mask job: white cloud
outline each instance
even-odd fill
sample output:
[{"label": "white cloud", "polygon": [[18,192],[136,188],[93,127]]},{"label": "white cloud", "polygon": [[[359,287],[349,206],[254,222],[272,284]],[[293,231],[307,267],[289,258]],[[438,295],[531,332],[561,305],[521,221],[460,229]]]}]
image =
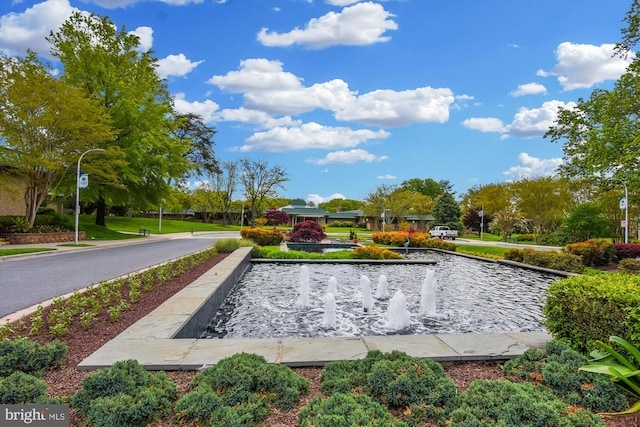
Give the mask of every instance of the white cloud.
[{"label": "white cloud", "polygon": [[387,138],[390,134],[384,130],[374,131],[365,129],[355,130],[345,127],[333,127],[323,126],[314,122],[309,122],[299,126],[287,127],[275,127],[263,132],[257,132],[246,140],[240,151],[252,151],[256,150],[275,153],[311,149],[337,149],[356,146],[361,143],[370,140]]},{"label": "white cloud", "polygon": [[516,180],[524,178],[532,178],[542,176],[552,176],[556,174],[557,169],[563,162],[561,158],[542,159],[530,156],[529,154],[523,152],[518,156],[519,164],[518,166],[514,166],[502,173],[506,176]]},{"label": "white cloud", "polygon": [[207,81],[217,86],[224,91],[243,94],[244,107],[274,115],[280,114],[295,115],[321,109],[333,111],[337,120],[355,122],[384,127],[406,126],[418,122],[445,122],[449,116],[449,106],[455,101],[451,89],[426,87],[404,91],[378,90],[360,95],[349,89],[348,84],[340,79],[303,86],[303,80],[292,73],[284,71],[283,64],[279,61],[258,58],[241,61],[239,70],[229,72],[225,75],[215,75]]},{"label": "white cloud", "polygon": [[337,111],[335,117],[339,120],[357,122],[384,127],[395,127],[404,126],[418,122],[437,122],[442,123],[447,121],[449,117],[449,107],[454,101],[454,96],[450,89],[446,88],[435,89],[430,87],[424,87],[416,89],[398,92],[391,90],[378,90],[364,94],[355,98]]},{"label": "white cloud", "polygon": [[141,51],[146,51],[150,50],[153,44],[153,28],[145,26],[141,26],[130,32],[130,34],[133,34],[139,37],[139,46]]},{"label": "white cloud", "polygon": [[355,3],[356,3],[360,0],[327,0],[326,3],[337,6],[346,6]]},{"label": "white cloud", "polygon": [[183,114],[190,113],[199,115],[205,123],[215,120],[217,116],[216,114],[219,108],[219,105],[213,101],[209,100],[202,102],[195,101],[191,102],[186,101],[184,93],[177,93],[174,98],[174,106],[176,111]]},{"label": "white cloud", "polygon": [[9,13],[0,17],[0,51],[10,55],[25,54],[28,48],[40,55],[51,58],[49,43],[44,39],[52,31],[57,31],[64,22],[70,17],[73,12],[78,10],[70,5],[68,0],[47,0],[26,9],[23,13]]},{"label": "white cloud", "polygon": [[463,121],[463,126],[470,129],[479,131],[484,132],[497,132],[501,133],[505,131],[504,123],[500,119],[496,118],[470,118]]},{"label": "white cloud", "polygon": [[389,174],[384,174],[386,175],[380,175],[376,177],[376,179],[387,180],[394,180],[398,177],[397,176]]},{"label": "white cloud", "polygon": [[539,83],[533,82],[524,84],[518,86],[518,88],[510,93],[511,96],[518,97],[528,95],[533,95],[546,93],[547,90],[545,86]]},{"label": "white cloud", "polygon": [[334,164],[354,164],[361,161],[369,163],[383,161],[388,159],[388,156],[378,156],[361,149],[355,149],[347,151],[343,150],[328,153],[323,159],[318,159],[310,158],[305,161],[319,165]]},{"label": "white cloud", "polygon": [[381,4],[370,2],[365,2],[346,7],[340,13],[330,12],[319,18],[311,19],[303,29],[296,28],[287,33],[280,34],[264,28],[257,35],[258,41],[267,46],[289,46],[297,44],[315,49],[319,49],[337,45],[346,45],[359,46],[388,41],[390,37],[382,35],[388,30],[397,30],[397,24],[391,19],[394,15],[386,11]]},{"label": "white cloud", "polygon": [[339,193],[335,193],[331,195],[324,197],[317,194],[309,194],[307,197],[307,202],[313,202],[316,206],[322,203],[325,203],[335,199],[345,199],[347,198],[343,195]]},{"label": "white cloud", "polygon": [[540,108],[531,108],[521,107],[515,115],[511,124],[505,125],[502,120],[495,118],[471,118],[464,120],[462,124],[467,128],[484,132],[494,132],[501,133],[502,138],[513,136],[525,138],[542,136],[554,125],[557,118],[559,108],[563,108],[568,109],[577,106],[572,102],[566,103],[556,100],[544,102]]},{"label": "white cloud", "polygon": [[550,71],[539,70],[536,75],[543,76],[557,76],[558,81],[565,90],[588,88],[598,83],[608,80],[616,80],[625,72],[627,67],[632,61],[635,55],[631,54],[627,59],[613,55],[615,44],[603,44],[599,46],[587,44],[576,44],[569,42],[562,42],[556,50],[556,58],[558,62]]},{"label": "white cloud", "polygon": [[277,118],[270,115],[264,112],[256,110],[241,108],[237,109],[225,109],[221,111],[218,118],[224,121],[231,121],[259,125],[263,128],[267,129],[280,126],[299,126],[303,123],[299,120],[294,120],[289,116],[284,116]]},{"label": "white cloud", "polygon": [[187,74],[200,64],[204,62],[203,60],[199,61],[191,61],[183,54],[181,53],[177,55],[169,55],[162,59],[158,60],[158,64],[157,73],[162,79],[171,76],[176,76],[180,77]]}]

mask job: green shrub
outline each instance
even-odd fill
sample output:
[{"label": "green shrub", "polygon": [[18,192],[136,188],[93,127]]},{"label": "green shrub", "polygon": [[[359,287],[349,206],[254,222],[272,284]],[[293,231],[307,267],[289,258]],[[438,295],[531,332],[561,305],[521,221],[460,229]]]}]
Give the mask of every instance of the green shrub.
[{"label": "green shrub", "polygon": [[629,258],[625,258],[620,261],[618,265],[618,271],[622,273],[631,274],[640,274],[640,260],[633,259]]},{"label": "green shrub", "polygon": [[522,249],[511,248],[511,249],[506,250],[504,254],[504,259],[513,261],[518,262],[524,262],[524,250]]},{"label": "green shrub", "polygon": [[[253,425],[265,419],[271,406],[284,410],[289,410],[299,400],[300,396],[309,392],[309,384],[307,380],[297,375],[287,366],[267,363],[264,357],[252,354],[240,353],[222,360],[197,374],[190,383],[195,389],[179,400],[176,406],[176,416],[180,421],[193,420],[207,420],[215,425],[224,425],[218,418],[239,417],[244,420],[242,425]],[[245,406],[241,413],[237,413],[240,406]],[[218,419],[218,424],[212,422],[213,418]],[[240,425],[231,423],[226,425]]]},{"label": "green shrub", "polygon": [[619,411],[626,406],[626,397],[613,383],[595,374],[579,370],[587,361],[586,357],[559,340],[552,340],[547,343],[544,353],[534,349],[529,349],[523,354],[505,362],[503,369],[506,374],[529,380],[545,386],[570,405],[583,407],[598,412]]},{"label": "green shrub", "polygon": [[299,411],[298,418],[301,427],[341,427],[364,426],[391,427],[398,427],[407,426],[404,422],[395,418],[385,407],[366,395],[336,393],[325,399],[320,396],[316,396],[304,407]]},{"label": "green shrub", "polygon": [[561,253],[554,251],[537,251],[530,248],[520,249],[512,249],[505,251],[504,257],[505,259],[523,263],[539,267],[568,272],[581,273],[585,270],[581,257],[573,254]]},{"label": "green shrub", "polygon": [[47,394],[48,386],[45,381],[34,376],[20,371],[17,371],[6,377],[0,377],[0,404],[41,404],[58,403],[57,399],[52,398]]},{"label": "green shrub", "polygon": [[91,425],[117,427],[128,425],[143,425],[155,419],[159,419],[168,415],[172,404],[177,399],[177,387],[162,371],[154,374],[147,372],[136,360],[117,361],[112,367],[102,369],[86,376],[82,382],[82,387],[71,399],[71,405],[83,415]]},{"label": "green shrub", "polygon": [[340,220],[332,222],[327,226],[332,227],[342,227],[344,228],[353,227],[353,224],[354,225],[352,221],[338,221]]},{"label": "green shrub", "polygon": [[611,263],[614,254],[613,251],[613,246],[611,242],[600,239],[593,239],[588,241],[569,244],[565,246],[564,251],[581,257],[583,265],[588,266],[605,266]]},{"label": "green shrub", "polygon": [[449,426],[519,426],[542,427],[561,426],[565,427],[574,426],[604,426],[603,421],[596,415],[590,412],[576,408],[569,409],[566,403],[557,398],[550,392],[543,388],[537,387],[530,383],[515,383],[510,381],[486,380],[475,380],[460,396],[460,407],[451,413]]},{"label": "green shrub", "polygon": [[435,418],[442,421],[451,409],[457,406],[457,389],[440,364],[430,359],[422,359],[413,357],[398,351],[384,354],[377,350],[369,351],[365,359],[350,361],[339,361],[327,363],[321,377],[321,390],[326,394],[348,393],[365,394],[388,406],[411,408],[422,413],[423,417]]},{"label": "green shrub", "polygon": [[243,228],[240,233],[242,238],[250,240],[261,246],[276,246],[280,244],[284,239],[284,235],[282,232],[275,230],[276,231],[257,228]]},{"label": "green shrub", "polygon": [[8,376],[17,371],[38,376],[42,376],[48,368],[54,368],[62,365],[67,352],[67,346],[58,340],[42,345],[24,338],[20,338],[15,340],[6,339],[0,340],[0,377]]},{"label": "green shrub", "polygon": [[640,344],[640,286],[635,275],[613,273],[604,275],[570,277],[553,282],[546,290],[546,301],[543,311],[545,318],[544,323],[547,329],[555,338],[565,341],[574,349],[582,353],[587,353],[596,340],[606,341],[610,335],[629,337],[629,341],[634,345]]}]

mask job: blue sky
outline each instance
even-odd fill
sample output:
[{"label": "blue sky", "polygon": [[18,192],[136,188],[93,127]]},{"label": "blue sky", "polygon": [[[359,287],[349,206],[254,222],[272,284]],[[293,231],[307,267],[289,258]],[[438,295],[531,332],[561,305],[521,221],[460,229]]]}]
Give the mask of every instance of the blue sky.
[{"label": "blue sky", "polygon": [[23,55],[28,47],[46,58],[50,50],[44,37],[77,9],[108,16],[117,26],[139,35],[142,49],[152,49],[159,60],[158,73],[167,80],[178,111],[198,113],[216,130],[216,153],[222,162],[249,156],[283,166],[291,178],[281,196],[321,202],[337,197],[361,200],[381,185],[399,185],[410,178],[449,180],[459,196],[474,186],[553,174],[562,159],[561,146],[542,137],[555,118],[557,108],[588,97],[595,88],[611,88],[630,61],[611,56],[632,0],[135,0],[1,0],[0,5],[0,51],[10,55]]}]

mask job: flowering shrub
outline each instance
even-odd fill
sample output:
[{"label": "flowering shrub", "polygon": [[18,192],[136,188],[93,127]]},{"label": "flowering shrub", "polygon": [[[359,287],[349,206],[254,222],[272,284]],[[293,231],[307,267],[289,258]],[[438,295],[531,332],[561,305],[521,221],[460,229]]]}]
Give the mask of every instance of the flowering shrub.
[{"label": "flowering shrub", "polygon": [[597,239],[593,239],[584,242],[580,242],[566,245],[564,251],[582,257],[582,263],[586,266],[604,266],[609,264],[613,258],[613,247],[611,243],[605,240]]},{"label": "flowering shrub", "polygon": [[424,248],[435,248],[452,251],[455,251],[457,247],[455,244],[438,239],[434,239],[430,238],[429,234],[415,231],[390,232],[385,232],[373,233],[371,237],[374,243],[398,247],[403,247],[408,237],[410,242],[409,247]]},{"label": "flowering shrub", "polygon": [[279,231],[275,230],[268,230],[257,228],[246,228],[241,230],[241,237],[252,241],[261,246],[270,246],[279,245],[284,239],[284,235]]},{"label": "flowering shrub", "polygon": [[350,258],[355,259],[374,259],[378,260],[387,259],[405,259],[401,255],[388,249],[383,248],[374,246],[368,246],[364,247],[359,247],[354,249],[349,255]]}]

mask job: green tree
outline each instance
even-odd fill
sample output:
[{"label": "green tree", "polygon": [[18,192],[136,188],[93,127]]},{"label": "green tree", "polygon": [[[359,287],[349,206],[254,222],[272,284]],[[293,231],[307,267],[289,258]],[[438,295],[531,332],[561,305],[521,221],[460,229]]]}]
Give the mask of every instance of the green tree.
[{"label": "green tree", "polygon": [[514,192],[517,208],[521,216],[525,218],[532,227],[535,237],[536,243],[540,243],[543,236],[547,235],[554,231],[562,222],[566,214],[572,205],[572,196],[568,189],[565,180],[554,177],[541,177],[534,179],[526,178],[512,184]]},{"label": "green tree", "polygon": [[117,179],[103,182],[87,195],[97,201],[96,224],[105,226],[105,215],[108,203],[131,204],[135,202],[140,207],[156,205],[168,194],[170,178],[182,178],[192,166],[188,155],[190,147],[174,136],[176,122],[173,118],[173,106],[165,83],[156,73],[157,59],[153,58],[150,51],[140,52],[139,38],[123,28],[119,29],[106,17],[76,12],[55,33],[51,32],[47,40],[52,44],[52,53],[64,65],[64,76],[69,83],[82,89],[106,109],[111,117],[116,132],[114,141],[107,146],[120,148],[126,161],[117,170]]},{"label": "green tree", "polygon": [[193,205],[193,196],[192,192],[185,187],[180,186],[178,187],[174,187],[171,189],[165,205],[167,210],[171,211],[175,214],[179,215],[180,219],[184,219],[187,212]]},{"label": "green tree", "polygon": [[220,204],[220,194],[214,190],[209,182],[204,182],[193,192],[193,208],[201,215],[203,223],[209,223],[217,211]]},{"label": "green tree", "polygon": [[416,193],[428,196],[432,199],[436,199],[438,196],[442,195],[445,191],[441,183],[445,183],[449,186],[448,181],[441,181],[440,183],[430,178],[421,179],[419,178],[413,178],[408,180],[402,181],[401,188],[409,190]]},{"label": "green tree", "polygon": [[389,210],[391,217],[389,223],[392,219],[396,219],[396,226],[405,220],[406,215],[410,213],[414,200],[413,198],[415,194],[411,191],[393,186],[393,191],[388,195],[386,206]]},{"label": "green tree", "polygon": [[191,164],[191,169],[184,171],[185,175],[181,178],[188,178],[187,174],[191,172],[197,176],[213,176],[221,172],[220,168],[213,149],[215,143],[213,139],[216,133],[215,129],[206,125],[201,116],[191,113],[185,114],[177,114],[175,118],[177,125],[173,131],[174,136],[181,145],[189,148],[183,153]]},{"label": "green tree", "polygon": [[494,213],[492,221],[489,223],[488,227],[491,233],[500,235],[502,241],[506,242],[509,236],[518,228],[523,228],[526,224],[520,215],[513,209],[506,208],[506,209],[501,210]]},{"label": "green tree", "polygon": [[568,236],[571,242],[585,241],[590,239],[610,236],[613,229],[613,224],[611,220],[607,218],[606,214],[600,205],[596,203],[583,203],[573,208],[561,227]]},{"label": "green tree", "polygon": [[319,204],[319,207],[324,209],[329,212],[348,211],[357,210],[361,208],[364,202],[350,199],[331,199],[333,200]]},{"label": "green tree", "polygon": [[432,214],[434,207],[434,200],[430,196],[423,194],[415,194],[415,192],[412,196],[412,200],[410,209],[410,213],[414,214],[419,216],[419,229],[426,232],[426,216]]},{"label": "green tree", "polygon": [[246,199],[249,203],[251,215],[251,226],[255,228],[255,222],[258,208],[265,198],[275,197],[278,188],[284,188],[284,183],[289,182],[289,176],[283,168],[277,165],[271,167],[266,160],[254,160],[247,158],[240,159],[240,169],[239,178],[244,190],[244,194]]},{"label": "green tree", "polygon": [[437,200],[434,207],[433,214],[435,221],[438,225],[445,225],[458,230],[462,230],[461,219],[461,210],[459,205],[454,198],[452,193],[448,192],[444,192]]},{"label": "green tree", "polygon": [[222,162],[222,168],[213,177],[213,186],[220,196],[220,208],[223,218],[223,225],[227,226],[233,202],[233,197],[236,190],[239,178],[238,177],[238,162],[232,161]]},{"label": "green tree", "polygon": [[385,211],[387,210],[386,201],[394,188],[388,185],[382,184],[373,191],[365,196],[364,201],[364,205],[362,208],[366,216],[372,218],[374,222],[373,227],[375,229],[382,229],[381,223],[383,219],[385,223],[390,223],[390,218],[384,217],[390,213]]},{"label": "green tree", "polygon": [[[76,178],[76,163],[80,155],[88,149],[105,146],[113,137],[110,119],[103,108],[78,89],[68,84],[65,80],[53,77],[50,69],[41,63],[32,51],[23,59],[0,56],[0,163],[9,167],[26,182],[26,210],[25,217],[32,228],[38,210],[50,193],[54,191],[66,180],[72,178],[74,183]],[[101,173],[106,174],[110,173],[110,163],[102,162]],[[92,170],[91,161],[87,158],[84,171]]]}]

